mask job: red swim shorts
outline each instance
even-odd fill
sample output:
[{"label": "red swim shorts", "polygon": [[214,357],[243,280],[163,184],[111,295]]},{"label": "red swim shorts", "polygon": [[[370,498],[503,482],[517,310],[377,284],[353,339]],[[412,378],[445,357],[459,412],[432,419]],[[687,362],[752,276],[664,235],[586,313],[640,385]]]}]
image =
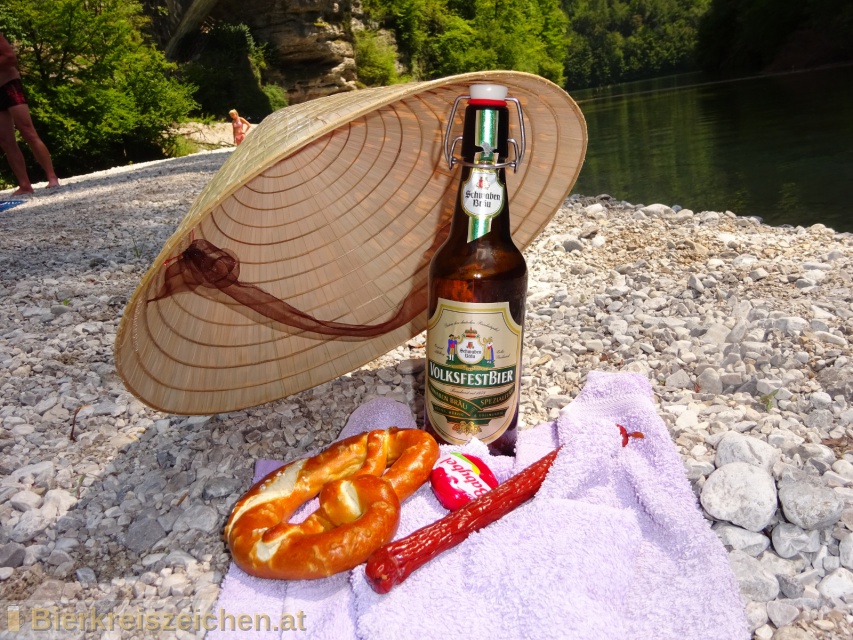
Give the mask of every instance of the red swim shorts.
[{"label": "red swim shorts", "polygon": [[22,84],[20,79],[13,79],[0,87],[0,111],[5,111],[13,106],[27,104]]}]

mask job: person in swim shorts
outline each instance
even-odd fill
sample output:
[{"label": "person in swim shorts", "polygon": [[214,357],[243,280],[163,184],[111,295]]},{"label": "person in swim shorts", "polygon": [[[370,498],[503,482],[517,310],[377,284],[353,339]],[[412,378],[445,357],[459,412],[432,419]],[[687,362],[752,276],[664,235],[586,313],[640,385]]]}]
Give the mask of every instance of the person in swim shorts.
[{"label": "person in swim shorts", "polygon": [[240,116],[236,110],[233,109],[228,112],[232,120],[234,145],[239,145],[243,140],[251,125],[247,120]]},{"label": "person in swim shorts", "polygon": [[33,193],[33,188],[28,176],[24,157],[18,145],[15,134],[16,127],[47,175],[48,187],[59,187],[59,181],[53,167],[49,151],[38,135],[33,124],[22,86],[15,51],[4,35],[0,32],[0,146],[18,182],[18,188],[12,195],[23,195]]}]

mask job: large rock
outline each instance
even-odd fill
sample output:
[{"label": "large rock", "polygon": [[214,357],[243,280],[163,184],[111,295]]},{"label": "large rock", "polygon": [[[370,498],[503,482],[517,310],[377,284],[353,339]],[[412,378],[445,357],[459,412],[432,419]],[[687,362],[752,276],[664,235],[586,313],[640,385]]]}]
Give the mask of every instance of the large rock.
[{"label": "large rock", "polygon": [[62,595],[65,583],[59,580],[49,579],[41,581],[26,602],[34,605],[37,604],[43,606],[54,606],[58,604]]},{"label": "large rock", "polygon": [[25,547],[21,544],[13,542],[9,542],[0,546],[0,567],[4,567],[15,568],[20,567],[23,562],[25,554]]},{"label": "large rock", "polygon": [[774,325],[775,328],[790,336],[796,336],[809,327],[809,322],[801,317],[783,317],[775,320]]},{"label": "large rock", "polygon": [[786,518],[792,523],[806,530],[826,528],[834,524],[838,521],[845,506],[843,501],[837,493],[828,487],[816,484],[787,480],[780,482],[778,496]]},{"label": "large rock", "polygon": [[779,523],[774,528],[772,534],[773,547],[778,555],[783,558],[791,558],[802,552],[817,552],[820,548],[820,534],[817,530],[806,531],[795,525],[787,523]]},{"label": "large rock", "polygon": [[843,395],[848,402],[853,402],[853,367],[848,366],[846,367],[828,367],[821,370],[817,375],[817,379],[824,389],[830,396]]},{"label": "large rock", "polygon": [[758,560],[741,551],[732,551],[729,555],[729,562],[738,583],[741,594],[744,598],[756,602],[768,602],[775,599],[779,592],[779,584],[775,576],[764,568]]},{"label": "large rock", "polygon": [[815,392],[811,394],[810,401],[814,409],[821,410],[825,410],[831,407],[833,400],[829,394],[824,392]]},{"label": "large rock", "polygon": [[189,530],[197,530],[207,533],[211,533],[215,531],[219,525],[219,515],[216,510],[211,507],[202,504],[198,504],[190,507],[180,515],[174,523],[173,530],[177,532],[181,532]]},{"label": "large rock", "polygon": [[806,560],[802,557],[798,557],[791,559],[784,559],[780,557],[773,550],[768,549],[758,558],[763,567],[772,574],[778,577],[782,575],[794,578],[801,573],[806,565]]},{"label": "large rock", "polygon": [[142,553],[151,550],[156,542],[165,537],[166,532],[156,519],[152,518],[144,517],[137,520],[130,525],[124,540],[125,546],[136,553]]},{"label": "large rock", "polygon": [[769,524],[777,508],[777,496],[775,483],[771,475],[759,467],[743,462],[733,462],[718,469],[707,478],[700,495],[700,500],[703,507],[714,519],[727,521],[753,532],[759,532]]},{"label": "large rock", "polygon": [[685,371],[680,369],[666,378],[665,383],[667,387],[681,388],[682,389],[691,388],[693,384],[689,375]]},{"label": "large rock", "polygon": [[771,621],[777,628],[782,627],[793,622],[799,614],[799,609],[791,604],[779,601],[767,602],[766,606],[768,615]]},{"label": "large rock", "polygon": [[240,490],[244,484],[235,478],[218,476],[210,479],[206,482],[203,492],[204,499],[208,500],[225,497]]},{"label": "large rock", "polygon": [[69,492],[63,489],[52,489],[47,491],[44,497],[44,503],[41,510],[48,518],[58,518],[64,516],[77,502],[77,498]]},{"label": "large rock", "polygon": [[803,438],[785,429],[778,429],[771,431],[767,438],[767,443],[779,449],[787,455],[791,455],[804,441]]},{"label": "large rock", "polygon": [[[353,41],[353,33],[362,28],[361,2],[349,0],[305,0],[283,2],[264,0],[168,0],[168,11],[161,11],[154,7],[146,7],[151,31],[170,60],[180,55],[185,43],[203,28],[204,23],[217,22],[249,25],[255,40],[269,47],[277,64],[268,66],[264,74],[265,80],[286,87],[290,104],[357,88]],[[381,29],[378,36],[395,47],[393,33]]]},{"label": "large rock", "polygon": [[356,89],[356,71],[352,33],[359,25],[360,3],[334,0],[301,0],[297,2],[270,2],[266,0],[219,0],[211,16],[233,24],[245,23],[257,40],[268,44],[272,54],[278,63],[274,69],[267,69],[266,76],[287,89],[289,102],[293,104],[332,94]]},{"label": "large rock", "polygon": [[779,582],[782,594],[788,598],[799,598],[803,596],[805,589],[804,585],[799,581],[792,577],[782,574],[776,574]]},{"label": "large rock", "polygon": [[657,203],[646,206],[640,210],[649,217],[666,217],[671,216],[675,213],[673,209],[666,205]]},{"label": "large rock", "polygon": [[13,527],[10,536],[11,540],[20,543],[26,543],[37,537],[45,531],[49,525],[49,520],[38,510],[34,509],[23,513],[17,524]]},{"label": "large rock", "polygon": [[755,557],[762,553],[770,545],[770,540],[764,535],[760,533],[750,531],[733,525],[720,523],[713,528],[723,544],[734,550],[739,550],[744,552],[751,556]]},{"label": "large rock", "polygon": [[76,570],[75,574],[77,581],[84,585],[97,583],[97,579],[94,570],[89,567],[83,567]]},{"label": "large rock", "polygon": [[51,461],[44,461],[21,467],[10,474],[10,480],[14,483],[29,484],[27,483],[37,484],[46,483],[53,479],[55,475],[55,464]]},{"label": "large rock", "polygon": [[16,509],[23,512],[38,508],[42,505],[43,497],[29,490],[24,490],[17,493],[10,498],[9,503]]},{"label": "large rock", "polygon": [[800,446],[797,451],[803,461],[811,459],[817,460],[830,467],[836,460],[836,456],[832,449],[822,444],[810,443],[805,443]]},{"label": "large rock", "polygon": [[723,385],[719,374],[716,369],[709,367],[702,372],[697,378],[697,384],[701,392],[719,395],[723,390]]},{"label": "large rock", "polygon": [[840,542],[839,549],[839,559],[842,566],[848,569],[853,569],[853,534],[850,534]]},{"label": "large rock", "polygon": [[698,480],[700,477],[707,476],[714,472],[715,467],[712,463],[705,461],[699,461],[689,458],[684,460],[684,464],[686,475],[689,480]]},{"label": "large rock", "polygon": [[818,591],[826,598],[839,598],[853,595],[853,572],[843,568],[838,568],[824,578],[817,586]]},{"label": "large rock", "polygon": [[758,628],[764,625],[768,622],[768,615],[765,603],[748,601],[745,607],[747,618],[747,620],[750,632],[754,632]]},{"label": "large rock", "polygon": [[745,436],[737,432],[728,432],[719,441],[716,454],[716,463],[718,467],[734,462],[744,462],[761,468],[768,472],[772,471],[773,465],[781,458],[781,452],[775,447],[765,442],[749,436]]}]

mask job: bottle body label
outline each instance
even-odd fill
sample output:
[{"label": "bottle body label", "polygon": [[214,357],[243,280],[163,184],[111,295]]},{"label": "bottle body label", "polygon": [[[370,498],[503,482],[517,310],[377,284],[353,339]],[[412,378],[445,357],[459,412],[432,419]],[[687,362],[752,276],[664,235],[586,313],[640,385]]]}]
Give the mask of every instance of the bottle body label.
[{"label": "bottle body label", "polygon": [[520,364],[523,328],[512,319],[508,303],[466,303],[439,298],[436,310],[428,322],[427,339],[427,366],[425,402],[430,424],[448,442],[460,444],[474,437],[488,443],[500,437],[512,422],[518,405]]}]

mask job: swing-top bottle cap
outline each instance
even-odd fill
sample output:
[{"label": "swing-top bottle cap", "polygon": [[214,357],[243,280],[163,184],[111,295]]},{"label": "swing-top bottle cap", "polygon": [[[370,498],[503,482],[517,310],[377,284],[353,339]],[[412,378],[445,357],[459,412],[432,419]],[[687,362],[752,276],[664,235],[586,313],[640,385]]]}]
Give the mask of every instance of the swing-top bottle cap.
[{"label": "swing-top bottle cap", "polygon": [[470,87],[470,100],[473,102],[498,103],[504,103],[507,96],[507,87],[499,84],[489,84],[483,83],[481,84],[472,84]]}]

